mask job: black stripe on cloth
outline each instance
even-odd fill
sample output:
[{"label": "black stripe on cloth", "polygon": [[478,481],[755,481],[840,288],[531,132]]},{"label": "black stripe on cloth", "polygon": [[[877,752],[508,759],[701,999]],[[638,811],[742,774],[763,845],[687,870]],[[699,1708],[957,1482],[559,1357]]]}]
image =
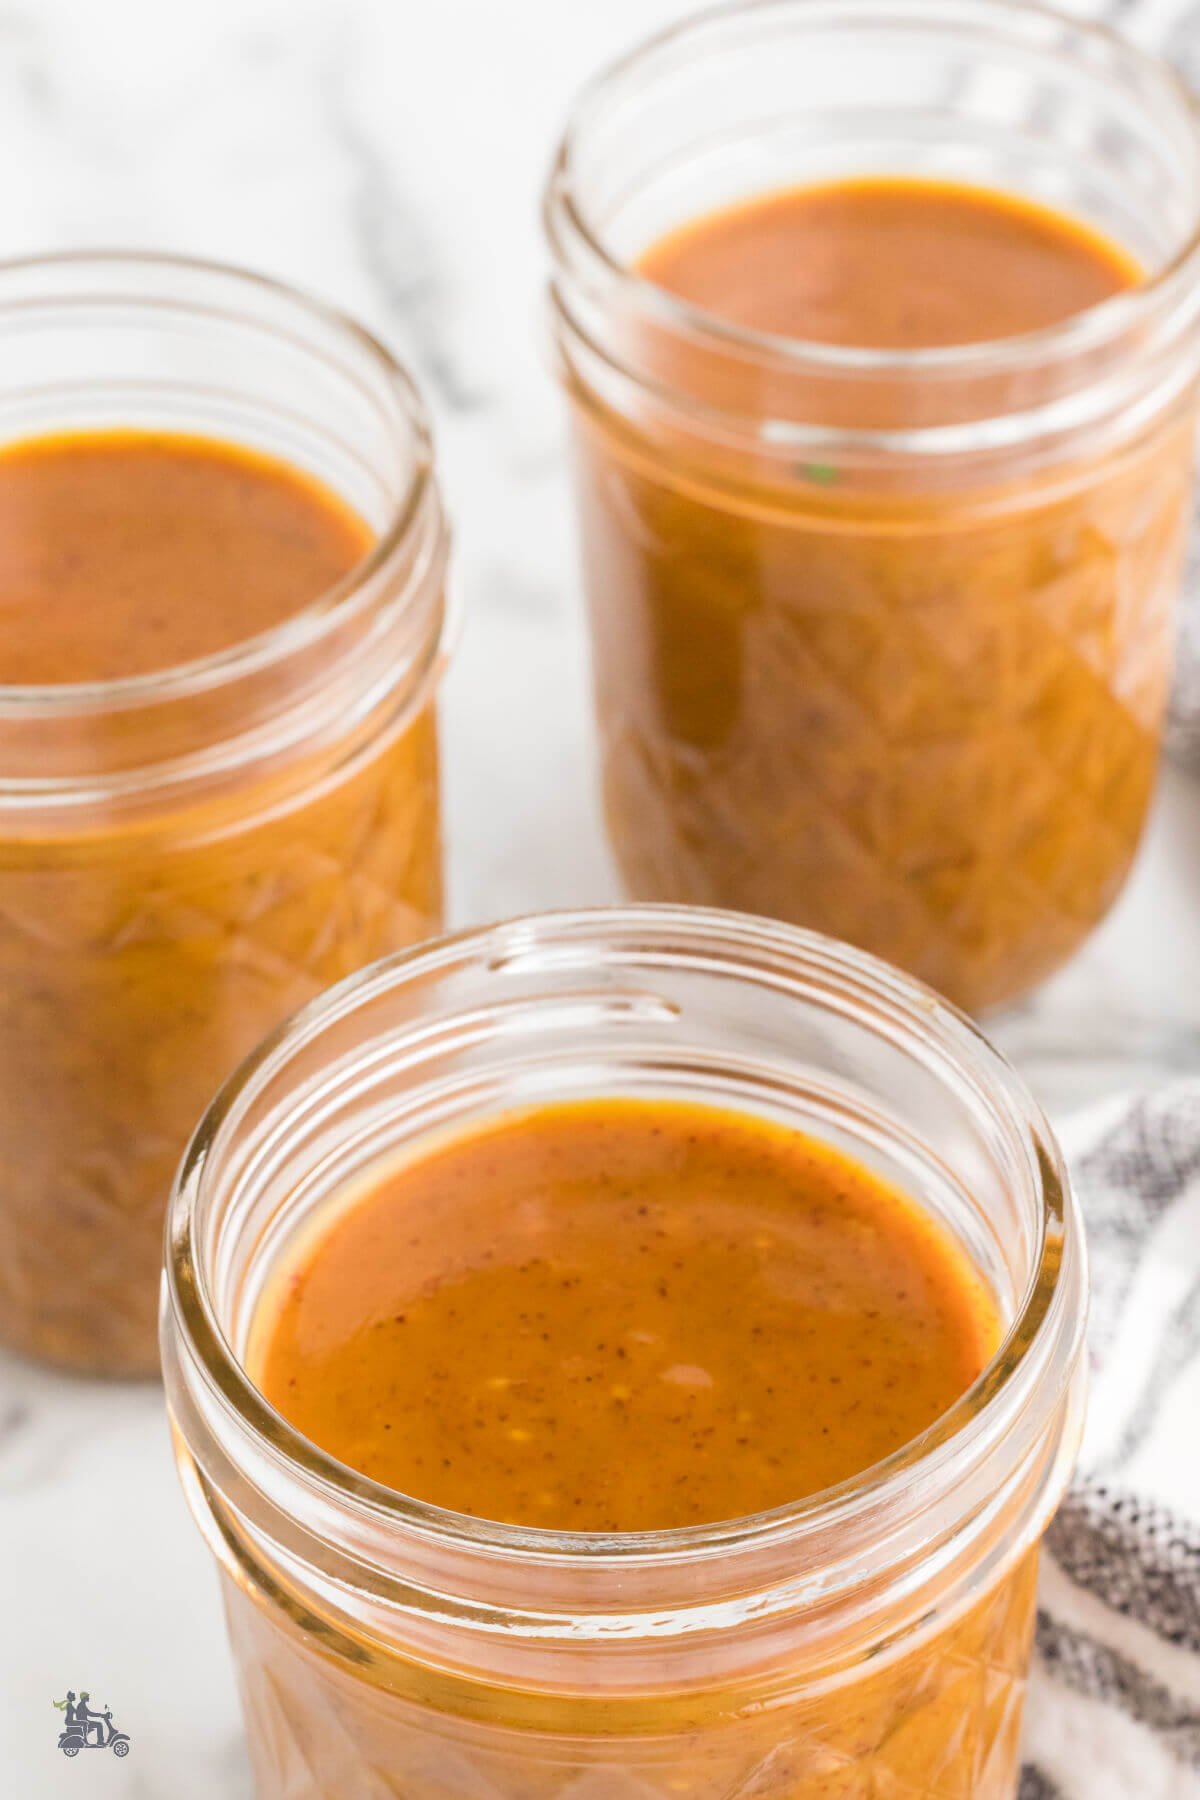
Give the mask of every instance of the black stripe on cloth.
[{"label": "black stripe on cloth", "polygon": [[1089,1325],[1089,1346],[1102,1359],[1110,1345],[1144,1245],[1160,1221],[1200,1175],[1200,1084],[1189,1083],[1138,1099],[1076,1163],[1076,1184],[1085,1219],[1090,1253],[1096,1276]]},{"label": "black stripe on cloth", "polygon": [[1022,1770],[1017,1800],[1064,1800],[1061,1789],[1043,1772],[1033,1765],[1026,1765]]},{"label": "black stripe on cloth", "polygon": [[1069,1493],[1048,1533],[1047,1546],[1061,1570],[1075,1583],[1116,1612],[1148,1628],[1166,1642],[1200,1655],[1200,1535],[1165,1509],[1130,1494],[1116,1493],[1100,1485],[1080,1484]]},{"label": "black stripe on cloth", "polygon": [[1043,1665],[1050,1675],[1076,1692],[1114,1708],[1156,1735],[1163,1747],[1180,1762],[1200,1769],[1200,1711],[1178,1698],[1130,1658],[1063,1624],[1044,1610],[1038,1610],[1037,1647]]}]

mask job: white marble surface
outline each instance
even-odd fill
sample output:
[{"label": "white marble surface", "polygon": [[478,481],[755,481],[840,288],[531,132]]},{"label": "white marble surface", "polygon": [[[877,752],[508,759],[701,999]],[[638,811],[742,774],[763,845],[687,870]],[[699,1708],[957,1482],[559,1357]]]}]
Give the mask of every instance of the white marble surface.
[{"label": "white marble surface", "polygon": [[[535,907],[616,897],[596,814],[583,633],[560,448],[559,417],[541,346],[539,186],[566,98],[597,62],[680,9],[661,0],[607,0],[598,8],[544,0],[102,0],[17,0],[0,12],[0,255],[87,244],[161,247],[242,261],[310,287],[363,315],[409,359],[434,399],[447,492],[455,517],[466,626],[444,697],[446,792],[453,918],[460,923]],[[249,1790],[214,1580],[176,1488],[157,1390],[87,1386],[0,1362],[0,1793],[22,1800],[86,1794],[139,1800],[248,1800]],[[1136,874],[1116,912],[1071,969],[994,1030],[1056,1116],[1110,1091],[1200,1069],[1200,784],[1168,772]],[[59,1758],[51,1699],[85,1682],[135,1740],[128,1760]]]}]

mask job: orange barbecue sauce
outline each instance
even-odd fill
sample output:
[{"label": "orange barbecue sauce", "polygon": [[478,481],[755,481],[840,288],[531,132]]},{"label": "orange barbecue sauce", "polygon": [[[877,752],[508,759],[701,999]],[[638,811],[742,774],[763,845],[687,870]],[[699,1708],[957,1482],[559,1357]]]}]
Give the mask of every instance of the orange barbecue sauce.
[{"label": "orange barbecue sauce", "polygon": [[633,1531],[698,1525],[784,1505],[856,1475],[920,1435],[971,1386],[998,1344],[995,1304],[953,1240],[916,1204],[834,1149],[777,1123],[689,1103],[604,1099],[515,1113],[375,1175],[317,1220],[278,1273],[253,1325],[248,1365],[268,1399],[317,1445],[389,1487],[470,1515],[559,1529]]},{"label": "orange barbecue sauce", "polygon": [[[107,799],[77,813],[0,808],[0,1341],[70,1368],[117,1375],[157,1371],[156,1312],[165,1198],[189,1134],[216,1087],[269,1029],[335,979],[438,928],[441,913],[436,727],[431,703],[371,737],[317,747],[244,775],[240,766],[170,797]],[[247,449],[198,437],[132,429],[57,435],[18,443],[0,451],[0,684],[71,685],[153,675],[243,645],[321,600],[371,549],[375,533],[332,491],[298,469]],[[128,741],[130,766],[141,768],[138,715],[81,710],[72,720],[80,769]],[[218,739],[235,745],[251,723],[239,690],[208,689]],[[283,670],[270,697],[276,706],[292,698]],[[170,708],[147,709],[162,729]]]},{"label": "orange barbecue sauce", "polygon": [[148,674],[214,654],[276,626],[322,596],[364,557],[374,541],[370,528],[328,489],[286,464],[242,448],[181,434],[115,430],[55,435],[20,442],[0,452],[0,681],[6,684],[67,684]]},{"label": "orange barbecue sauce", "polygon": [[1015,197],[951,183],[874,177],[776,191],[706,216],[661,239],[640,259],[639,273],[690,303],[741,327],[778,336],[869,349],[943,347],[1006,338],[1051,326],[1098,303],[1140,280],[1140,267],[1123,250],[1075,220]]},{"label": "orange barbecue sauce", "polygon": [[[922,375],[884,365],[857,370],[740,358],[727,338],[706,342],[647,323],[638,354],[673,404],[661,408],[650,391],[628,406],[573,372],[576,466],[609,831],[632,897],[738,908],[826,931],[905,967],[971,1010],[1001,1002],[1045,977],[1078,945],[1112,903],[1131,864],[1153,788],[1169,664],[1171,617],[1189,503],[1193,396],[1115,449],[1080,437],[1046,461],[1045,446],[996,451],[984,470],[964,456],[767,455],[770,419],[896,431],[1023,410],[1050,398],[1062,370],[993,358],[986,380],[943,358]],[[635,271],[713,320],[791,339],[879,352],[943,350],[1047,329],[1133,286],[1142,274],[1129,255],[1079,222],[1014,197],[933,181],[870,178],[768,194],[690,222],[645,250]]]}]

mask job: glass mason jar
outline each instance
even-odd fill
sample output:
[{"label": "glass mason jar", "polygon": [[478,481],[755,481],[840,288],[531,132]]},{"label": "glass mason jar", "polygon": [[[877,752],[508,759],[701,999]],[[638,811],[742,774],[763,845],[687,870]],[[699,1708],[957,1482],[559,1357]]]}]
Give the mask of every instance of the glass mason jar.
[{"label": "glass mason jar", "polygon": [[[1035,1603],[1036,1547],[1071,1470],[1081,1426],[1085,1273],[1080,1221],[1055,1140],[1019,1080],[967,1021],[914,982],[857,951],[783,925],[715,912],[650,907],[550,915],[449,938],[354,977],[300,1013],[237,1072],[206,1115],[183,1164],[169,1212],[162,1336],[168,1399],[186,1498],[220,1566],[259,1800],[359,1800],[398,1793],[421,1800],[675,1800],[856,1800],[869,1791],[1011,1800]],[[407,1498],[347,1468],[308,1442],[262,1399],[242,1366],[253,1312],[280,1254],[331,1194],[421,1139],[533,1103],[609,1095],[695,1099],[784,1120],[837,1145],[921,1199],[958,1239],[997,1296],[1007,1335],[977,1384],[921,1439],[842,1487],[770,1513],[709,1526],[629,1535],[569,1534],[483,1522]]]},{"label": "glass mason jar", "polygon": [[[1190,484],[1200,332],[1200,136],[1194,104],[1170,71],[1099,28],[1005,0],[758,0],[680,24],[598,78],[577,103],[545,196],[557,365],[568,395],[609,832],[633,897],[732,906],[825,930],[905,966],[972,1011],[1005,1000],[1046,976],[1080,943],[1116,897],[1132,861],[1155,778]],[[1075,217],[1127,251],[1145,272],[1144,282],[1051,328],[1001,341],[905,351],[804,342],[738,328],[671,296],[636,273],[641,253],[676,227],[770,189],[876,174],[948,180],[1029,198]]]},{"label": "glass mason jar", "polygon": [[409,379],[381,346],[347,319],[285,288],[230,269],[162,258],[99,255],[56,258],[0,266],[0,439],[118,426],[191,433],[269,453],[322,480],[378,533],[374,548],[344,580],[278,627],[198,662],[102,683],[0,689],[0,1341],[65,1367],[115,1375],[157,1369],[155,1319],[164,1211],[173,1173],[197,1118],[218,1084],[270,1028],[333,980],[440,927],[441,892],[435,690],[443,662],[445,533],[424,406]]}]

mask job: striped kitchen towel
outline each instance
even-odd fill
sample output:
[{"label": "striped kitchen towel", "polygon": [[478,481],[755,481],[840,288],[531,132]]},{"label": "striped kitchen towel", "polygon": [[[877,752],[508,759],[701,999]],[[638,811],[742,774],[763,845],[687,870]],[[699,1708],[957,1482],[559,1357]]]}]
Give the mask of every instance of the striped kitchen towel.
[{"label": "striped kitchen towel", "polygon": [[1026,1756],[1019,1800],[1200,1800],[1200,1082],[1106,1107],[1062,1135],[1087,1225],[1093,1289],[1089,1336],[1092,1384],[1081,1471],[1049,1534],[1043,1564],[1035,1674],[1027,1703]]}]

